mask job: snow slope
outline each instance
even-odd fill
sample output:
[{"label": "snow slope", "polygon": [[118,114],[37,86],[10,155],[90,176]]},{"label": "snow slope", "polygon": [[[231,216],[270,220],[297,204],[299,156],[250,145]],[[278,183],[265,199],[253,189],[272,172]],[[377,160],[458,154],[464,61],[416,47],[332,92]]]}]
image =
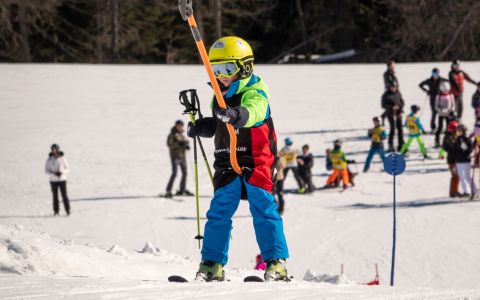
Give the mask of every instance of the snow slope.
[{"label": "snow slope", "polygon": [[[379,265],[382,287],[296,282],[291,285],[265,285],[247,289],[237,281],[253,266],[255,256],[258,252],[247,202],[242,202],[234,219],[228,274],[233,281],[210,288],[201,285],[173,286],[164,282],[167,274],[180,272],[191,279],[200,258],[198,246],[193,238],[196,234],[194,198],[182,198],[175,201],[155,197],[164,190],[170,171],[166,137],[174,121],[181,116],[182,109],[178,103],[178,91],[190,88],[198,89],[203,111],[207,112],[211,92],[205,84],[206,77],[201,66],[101,66],[79,65],[18,65],[2,64],[0,71],[0,274],[0,297],[12,297],[16,295],[45,297],[65,295],[83,299],[104,297],[147,298],[150,294],[162,298],[191,298],[195,292],[201,298],[213,294],[241,299],[252,293],[279,298],[273,290],[280,287],[284,298],[376,298],[480,298],[480,203],[447,198],[449,176],[445,162],[438,160],[422,161],[415,150],[409,159],[406,173],[398,178],[398,226],[396,288],[388,288],[391,246],[391,177],[381,172],[380,164],[373,165],[372,172],[358,176],[356,188],[343,193],[320,191],[308,196],[291,194],[286,195],[285,228],[290,249],[289,271],[299,281],[308,269],[321,273],[338,274],[343,262],[347,277],[357,283],[373,280],[375,263]],[[314,183],[321,187],[326,179],[323,154],[335,138],[343,137],[349,158],[363,163],[370,143],[364,136],[373,116],[380,114],[383,65],[321,65],[315,66],[257,66],[257,73],[270,85],[272,110],[279,140],[290,135],[298,146],[308,142],[317,158],[314,170]],[[60,143],[72,168],[68,181],[73,214],[69,217],[51,218],[51,202],[47,176],[43,172],[44,162],[52,142]],[[423,104],[425,97],[416,85],[428,76],[433,66],[439,66],[444,76],[448,70],[448,63],[398,64],[400,88],[408,104]],[[206,215],[212,190],[205,169],[200,161],[202,217]],[[469,103],[474,87],[466,83],[464,122],[471,128],[474,120]],[[465,63],[461,66],[475,79],[480,78],[480,63]],[[148,240],[163,251],[155,255],[138,253]],[[193,190],[193,165],[190,154],[189,186]],[[207,154],[212,158],[213,142],[205,140]],[[105,252],[116,244],[120,256]],[[296,187],[290,175],[286,183],[287,190]],[[430,113],[427,109],[422,116],[426,129]],[[433,146],[433,136],[427,136],[427,146]]]}]

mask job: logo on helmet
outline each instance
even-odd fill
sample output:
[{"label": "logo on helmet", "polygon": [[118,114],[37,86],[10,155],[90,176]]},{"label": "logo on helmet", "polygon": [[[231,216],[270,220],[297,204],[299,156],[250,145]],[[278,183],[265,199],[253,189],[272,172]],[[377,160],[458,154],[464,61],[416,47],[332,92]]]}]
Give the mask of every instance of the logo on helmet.
[{"label": "logo on helmet", "polygon": [[225,47],[225,45],[222,41],[218,41],[211,47],[213,48],[220,49]]}]

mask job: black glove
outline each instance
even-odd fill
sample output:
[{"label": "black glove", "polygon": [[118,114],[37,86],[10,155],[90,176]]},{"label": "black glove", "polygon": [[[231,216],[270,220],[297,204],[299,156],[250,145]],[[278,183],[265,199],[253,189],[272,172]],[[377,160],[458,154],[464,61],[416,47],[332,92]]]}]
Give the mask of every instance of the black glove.
[{"label": "black glove", "polygon": [[188,150],[190,149],[188,141],[183,141],[181,143],[180,141],[180,145],[185,149]]},{"label": "black glove", "polygon": [[225,108],[227,109],[216,108],[214,112],[215,117],[221,121],[228,124],[233,124],[237,120],[239,113],[236,109],[229,107]]},{"label": "black glove", "polygon": [[187,132],[187,136],[191,138],[195,138],[198,134],[198,130],[196,125],[191,122],[188,123]]},{"label": "black glove", "polygon": [[59,177],[62,175],[62,172],[55,172],[55,175]]}]

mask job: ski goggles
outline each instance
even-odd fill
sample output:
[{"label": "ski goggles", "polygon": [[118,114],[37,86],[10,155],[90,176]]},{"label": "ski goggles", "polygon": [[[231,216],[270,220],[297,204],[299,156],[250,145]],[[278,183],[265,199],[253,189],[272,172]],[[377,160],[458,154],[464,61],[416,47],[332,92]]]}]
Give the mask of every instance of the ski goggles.
[{"label": "ski goggles", "polygon": [[225,77],[226,78],[231,78],[235,76],[235,75],[239,73],[240,69],[236,61],[224,61],[220,62],[214,62],[212,63],[212,67],[214,74],[217,78]]}]

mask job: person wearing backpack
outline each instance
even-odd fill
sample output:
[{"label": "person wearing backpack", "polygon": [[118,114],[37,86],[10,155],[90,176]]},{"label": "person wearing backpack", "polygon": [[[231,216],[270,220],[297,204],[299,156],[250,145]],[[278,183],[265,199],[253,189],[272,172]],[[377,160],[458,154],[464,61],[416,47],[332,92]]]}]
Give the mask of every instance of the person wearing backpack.
[{"label": "person wearing backpack", "polygon": [[441,77],[440,73],[438,68],[433,68],[432,70],[431,77],[423,81],[419,85],[420,89],[421,89],[426,93],[430,100],[430,105],[432,113],[431,118],[430,124],[431,132],[436,132],[437,126],[436,127],[437,115],[437,111],[435,105],[437,96],[440,91],[440,86],[442,82],[448,82],[448,79]]},{"label": "person wearing backpack", "polygon": [[448,116],[455,112],[455,99],[451,91],[450,86],[448,82],[441,82],[439,92],[436,97],[435,102],[435,109],[438,115],[438,127],[436,131],[435,138],[435,148],[440,148],[440,136],[443,130],[443,124],[444,122],[447,128],[448,120]]}]

